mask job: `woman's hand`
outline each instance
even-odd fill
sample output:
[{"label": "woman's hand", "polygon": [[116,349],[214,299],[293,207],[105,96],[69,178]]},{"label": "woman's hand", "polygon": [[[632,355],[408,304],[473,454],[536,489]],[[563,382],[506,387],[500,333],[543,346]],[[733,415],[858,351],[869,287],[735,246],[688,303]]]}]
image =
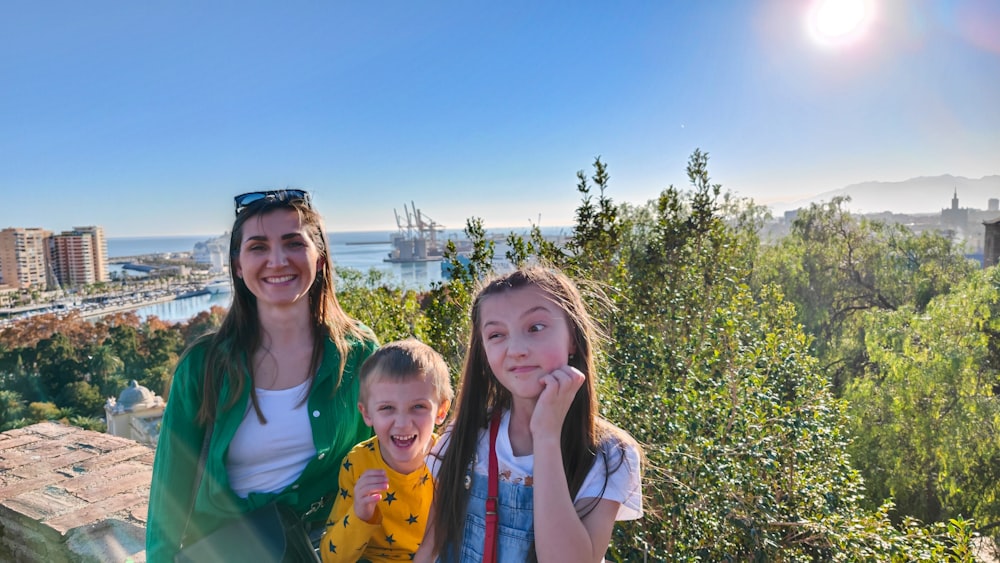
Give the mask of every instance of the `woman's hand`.
[{"label": "woman's hand", "polygon": [[367,522],[372,523],[378,503],[382,500],[382,492],[388,490],[389,486],[388,476],[384,470],[376,469],[371,469],[364,472],[355,484],[354,493],[354,509],[357,516]]},{"label": "woman's hand", "polygon": [[565,365],[544,376],[539,380],[543,388],[533,411],[530,423],[530,429],[535,440],[543,436],[554,436],[557,440],[561,434],[562,426],[571,404],[585,380],[585,375],[577,369],[569,365]]}]

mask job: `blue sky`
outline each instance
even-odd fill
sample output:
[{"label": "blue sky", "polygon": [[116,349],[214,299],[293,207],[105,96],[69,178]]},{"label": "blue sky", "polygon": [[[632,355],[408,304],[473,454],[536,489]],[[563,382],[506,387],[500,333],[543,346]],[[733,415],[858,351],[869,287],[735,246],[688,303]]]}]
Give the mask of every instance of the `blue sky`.
[{"label": "blue sky", "polygon": [[766,203],[805,197],[869,180],[888,181],[945,174],[975,178],[1000,172],[1000,3],[993,0],[866,0],[870,17],[849,41],[831,46],[808,31],[812,0],[605,2],[332,2],[139,2],[11,0],[0,5],[0,225],[65,230],[74,225],[101,224],[109,237],[219,233],[231,225],[233,194],[293,185],[311,190],[330,231],[395,229],[393,211],[412,201],[427,215],[450,228],[461,228],[469,216],[482,217],[488,228],[570,225],[578,199],[575,174],[599,156],[610,165],[612,199],[642,204],[670,185],[686,187],[685,162],[696,147],[710,153],[710,174],[729,191]]}]

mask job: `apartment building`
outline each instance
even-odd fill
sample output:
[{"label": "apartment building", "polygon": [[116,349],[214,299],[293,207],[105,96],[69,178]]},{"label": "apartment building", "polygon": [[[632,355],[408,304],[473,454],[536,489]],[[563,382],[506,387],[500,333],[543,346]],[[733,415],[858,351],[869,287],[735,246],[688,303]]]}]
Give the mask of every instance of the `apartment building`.
[{"label": "apartment building", "polygon": [[97,226],[74,227],[72,231],[66,231],[53,236],[50,245],[50,255],[52,259],[52,271],[59,285],[65,287],[86,285],[108,280],[107,263],[107,249],[102,227]]},{"label": "apartment building", "polygon": [[48,239],[52,236],[52,232],[39,228],[6,228],[0,231],[0,283],[19,289],[48,289],[50,278],[48,270],[49,260]]},{"label": "apartment building", "polygon": [[7,228],[0,231],[0,284],[19,289],[50,289],[91,284],[108,280],[107,244],[102,228],[98,226],[79,227],[55,235],[50,231],[39,228]]}]

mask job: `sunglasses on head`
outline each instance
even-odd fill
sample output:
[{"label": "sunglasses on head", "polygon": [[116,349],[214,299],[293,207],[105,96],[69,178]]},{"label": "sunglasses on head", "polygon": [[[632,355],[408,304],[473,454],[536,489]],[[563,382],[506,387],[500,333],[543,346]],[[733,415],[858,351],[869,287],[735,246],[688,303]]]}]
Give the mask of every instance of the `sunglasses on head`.
[{"label": "sunglasses on head", "polygon": [[282,203],[289,203],[296,200],[301,201],[308,206],[312,205],[308,191],[297,189],[282,189],[280,190],[274,190],[251,192],[245,193],[234,197],[235,205],[235,212],[237,216],[250,205],[262,200],[266,201]]}]

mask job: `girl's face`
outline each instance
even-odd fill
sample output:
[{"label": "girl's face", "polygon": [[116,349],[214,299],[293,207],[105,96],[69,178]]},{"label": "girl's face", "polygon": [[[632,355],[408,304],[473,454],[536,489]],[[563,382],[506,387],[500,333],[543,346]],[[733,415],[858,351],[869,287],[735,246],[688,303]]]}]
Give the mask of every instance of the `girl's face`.
[{"label": "girl's face", "polygon": [[249,219],[242,226],[242,237],[235,274],[241,278],[257,299],[258,307],[272,306],[277,307],[287,306],[303,300],[315,280],[322,258],[307,229],[301,224],[298,213],[291,209],[280,209]]},{"label": "girl's face", "polygon": [[480,304],[480,327],[485,351],[490,367],[500,383],[516,398],[535,400],[542,391],[539,379],[557,368],[565,366],[574,349],[569,321],[564,311],[550,299],[547,294],[534,285],[507,291],[484,298]]}]

